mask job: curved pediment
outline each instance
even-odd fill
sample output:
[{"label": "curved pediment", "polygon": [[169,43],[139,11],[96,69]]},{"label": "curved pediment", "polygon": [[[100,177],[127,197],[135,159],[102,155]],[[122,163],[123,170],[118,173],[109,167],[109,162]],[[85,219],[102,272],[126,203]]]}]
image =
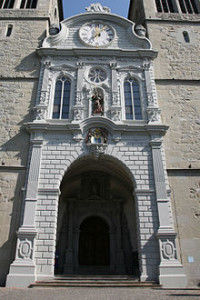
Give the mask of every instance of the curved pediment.
[{"label": "curved pediment", "polygon": [[[61,29],[58,34],[49,36],[44,40],[43,44],[43,48],[74,49],[93,49],[91,50],[100,49],[115,50],[119,49],[126,50],[136,50],[145,49],[150,50],[152,47],[150,41],[146,37],[137,35],[135,31],[135,23],[132,22],[120,16],[111,13],[99,11],[91,11],[78,15],[76,15],[62,21],[60,25]],[[109,43],[105,43],[98,45],[90,43],[89,39],[85,42],[81,34],[81,30],[84,30],[84,26],[95,26],[98,24],[102,24],[102,26],[99,30],[96,26],[96,34],[94,32],[94,36],[97,39],[104,29],[105,28],[111,38]],[[87,35],[87,31],[82,33]]]}]

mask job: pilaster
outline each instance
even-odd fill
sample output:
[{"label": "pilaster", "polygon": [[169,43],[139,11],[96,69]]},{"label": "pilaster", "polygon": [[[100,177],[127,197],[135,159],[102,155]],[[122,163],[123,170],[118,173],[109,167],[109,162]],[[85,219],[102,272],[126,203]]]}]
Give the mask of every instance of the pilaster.
[{"label": "pilaster", "polygon": [[160,273],[159,277],[160,283],[164,288],[183,288],[187,286],[187,280],[182,264],[178,261],[177,252],[178,250],[176,244],[176,233],[172,225],[171,219],[171,215],[168,196],[167,194],[165,178],[162,155],[161,151],[162,141],[158,138],[154,138],[150,143],[152,149],[153,165],[154,175],[155,189],[157,204],[159,223],[159,227],[157,235],[159,241],[160,253]]},{"label": "pilaster", "polygon": [[35,216],[37,200],[38,181],[39,175],[41,157],[42,145],[42,140],[36,139],[32,141],[32,150],[29,171],[27,184],[26,195],[24,202],[23,215],[23,220],[22,224],[17,233],[17,241],[15,261],[11,264],[9,273],[7,279],[6,286],[11,287],[26,287],[35,281],[35,271],[34,252],[35,240],[37,233],[35,225]]}]

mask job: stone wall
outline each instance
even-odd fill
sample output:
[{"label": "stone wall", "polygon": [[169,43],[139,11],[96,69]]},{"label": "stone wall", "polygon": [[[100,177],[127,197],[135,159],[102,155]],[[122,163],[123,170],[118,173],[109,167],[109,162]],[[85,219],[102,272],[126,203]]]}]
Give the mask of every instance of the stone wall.
[{"label": "stone wall", "polygon": [[159,102],[159,106],[162,111],[162,122],[170,127],[165,137],[165,148],[167,163],[167,168],[181,168],[185,169],[190,168],[200,168],[200,162],[199,143],[200,139],[200,109],[199,102],[200,86],[193,82],[188,82],[165,81],[167,82],[157,81],[157,90]]},{"label": "stone wall", "polygon": [[200,190],[200,170],[180,170],[172,171],[168,171],[170,185],[172,190],[172,202],[174,214],[174,219],[178,225],[179,243],[181,247],[181,257],[184,264],[185,270],[187,275],[189,279],[189,285],[194,286],[199,284],[200,256]]},{"label": "stone wall", "polygon": [[[152,43],[154,49],[158,50],[158,56],[154,63],[155,79],[170,79],[174,80],[178,79],[185,80],[198,80],[200,79],[198,63],[199,51],[198,41],[200,40],[200,34],[198,22],[197,24],[183,23],[181,24],[173,22],[158,22],[160,23],[151,22],[148,26],[148,32],[149,38]],[[188,32],[190,40],[190,42],[186,43],[183,36],[184,31]]]}]

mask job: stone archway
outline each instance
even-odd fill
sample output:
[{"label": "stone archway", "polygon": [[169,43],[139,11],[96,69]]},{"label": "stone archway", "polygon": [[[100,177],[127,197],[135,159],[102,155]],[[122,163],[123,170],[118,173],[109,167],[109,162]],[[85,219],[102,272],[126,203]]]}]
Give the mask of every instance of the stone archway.
[{"label": "stone archway", "polygon": [[91,157],[79,162],[69,169],[65,175],[61,184],[61,194],[59,206],[57,236],[56,259],[56,263],[55,274],[70,274],[138,274],[137,245],[137,235],[135,205],[133,196],[133,184],[129,176],[120,165],[103,158],[95,159]]}]

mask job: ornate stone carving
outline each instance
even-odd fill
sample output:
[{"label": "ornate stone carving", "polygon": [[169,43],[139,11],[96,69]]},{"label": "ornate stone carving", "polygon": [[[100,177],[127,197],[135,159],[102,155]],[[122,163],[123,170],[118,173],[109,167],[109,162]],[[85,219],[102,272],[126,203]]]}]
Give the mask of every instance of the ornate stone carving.
[{"label": "ornate stone carving", "polygon": [[75,109],[74,112],[74,120],[79,121],[83,119],[83,111],[80,109]]},{"label": "ornate stone carving", "polygon": [[23,260],[27,259],[29,260],[33,258],[32,255],[33,257],[33,241],[31,241],[27,239],[24,240],[19,242],[18,248],[17,251],[17,258],[20,259],[25,259]]},{"label": "ornate stone carving", "polygon": [[111,119],[114,121],[120,121],[121,119],[121,109],[119,109],[115,110],[117,109],[113,110],[111,108]]},{"label": "ornate stone carving", "polygon": [[44,120],[46,117],[46,108],[36,107],[36,120]]},{"label": "ornate stone carving", "polygon": [[48,100],[47,95],[48,95],[47,91],[41,91],[40,100],[40,104],[44,105],[48,105]]},{"label": "ornate stone carving", "polygon": [[161,111],[159,109],[155,108],[156,109],[149,109],[147,110],[148,118],[149,123],[159,123],[160,121],[160,115]]},{"label": "ornate stone carving", "polygon": [[113,92],[112,95],[112,105],[120,105],[119,95],[118,92]]},{"label": "ornate stone carving", "polygon": [[89,12],[93,13],[94,12],[99,12],[110,13],[111,11],[108,7],[104,6],[103,6],[99,3],[92,3],[90,6],[85,8],[86,11]]},{"label": "ornate stone carving", "polygon": [[89,130],[86,139],[86,145],[89,151],[97,156],[98,156],[106,151],[105,150],[107,147],[108,136],[108,132],[106,129],[102,128],[93,128]]},{"label": "ornate stone carving", "polygon": [[171,241],[167,239],[166,241],[161,241],[162,244],[161,247],[162,258],[165,260],[172,260],[177,259],[176,249],[174,240],[172,241],[171,239]]},{"label": "ornate stone carving", "polygon": [[78,91],[76,95],[76,105],[78,105],[82,104],[82,93]]},{"label": "ornate stone carving", "polygon": [[155,105],[155,101],[152,93],[148,93],[147,96],[148,102],[148,106],[152,106],[151,107]]}]

